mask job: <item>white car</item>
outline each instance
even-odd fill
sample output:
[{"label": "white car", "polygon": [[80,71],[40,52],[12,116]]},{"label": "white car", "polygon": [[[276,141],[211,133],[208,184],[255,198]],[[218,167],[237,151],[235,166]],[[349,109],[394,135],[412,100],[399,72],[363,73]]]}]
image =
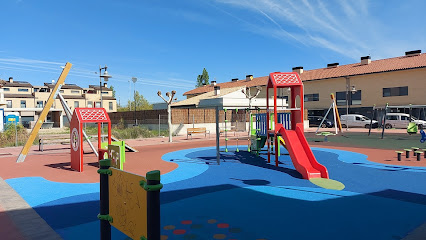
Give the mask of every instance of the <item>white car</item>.
[{"label": "white car", "polygon": [[340,118],[341,123],[343,128],[348,127],[358,127],[369,128],[370,124],[372,124],[372,127],[375,128],[377,127],[378,123],[376,120],[372,120],[372,122],[368,117],[358,114],[349,114],[347,115],[341,115]]},{"label": "white car", "polygon": [[[386,119],[385,128],[389,129],[390,128],[405,128],[409,125],[410,115],[405,113],[387,113],[386,115]],[[418,120],[418,119],[412,116],[411,117],[411,122],[415,122],[420,128],[421,125],[424,129],[426,126],[426,121],[422,120]]]}]

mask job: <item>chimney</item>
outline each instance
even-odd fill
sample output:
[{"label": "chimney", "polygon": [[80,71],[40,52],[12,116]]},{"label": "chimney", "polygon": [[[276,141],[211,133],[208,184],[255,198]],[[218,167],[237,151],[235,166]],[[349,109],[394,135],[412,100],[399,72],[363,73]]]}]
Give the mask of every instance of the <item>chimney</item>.
[{"label": "chimney", "polygon": [[9,77],[9,83],[13,83],[13,77]]},{"label": "chimney", "polygon": [[230,81],[233,82],[239,81],[238,80],[238,78],[234,78]]},{"label": "chimney", "polygon": [[327,68],[334,68],[338,66],[340,64],[338,63],[329,63],[331,64],[327,64]]},{"label": "chimney", "polygon": [[105,82],[103,87],[107,88],[107,83]]},{"label": "chimney", "polygon": [[246,75],[246,81],[251,81],[253,79],[253,75]]},{"label": "chimney", "polygon": [[365,57],[361,57],[361,65],[367,65],[371,63],[371,57],[369,56],[363,56]]},{"label": "chimney", "polygon": [[409,51],[405,52],[405,56],[416,56],[421,54],[421,50],[412,50],[414,51]]},{"label": "chimney", "polygon": [[214,86],[214,95],[216,96],[220,95],[220,86]]},{"label": "chimney", "polygon": [[299,67],[294,67],[293,66],[292,71],[298,73],[299,74],[303,73],[303,67],[301,66],[297,66]]},{"label": "chimney", "polygon": [[217,82],[216,84],[216,81],[211,81],[211,86],[216,86]]}]

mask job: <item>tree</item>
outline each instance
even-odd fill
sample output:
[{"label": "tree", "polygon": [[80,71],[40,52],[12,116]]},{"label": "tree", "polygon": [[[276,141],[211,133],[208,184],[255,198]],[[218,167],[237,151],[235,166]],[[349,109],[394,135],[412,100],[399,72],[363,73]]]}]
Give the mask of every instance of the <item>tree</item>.
[{"label": "tree", "polygon": [[[136,104],[136,109],[137,111],[142,110],[150,110],[153,108],[152,104],[151,104],[137,91],[136,90],[134,98],[132,100],[128,100],[128,107],[127,111],[134,111],[135,107],[135,102]],[[136,103],[135,101],[136,99]]]},{"label": "tree", "polygon": [[115,99],[116,93],[116,92],[113,86],[111,84],[110,88],[112,91],[112,95]]},{"label": "tree", "polygon": [[196,88],[197,87],[201,87],[201,86],[210,84],[209,81],[209,75],[206,69],[204,68],[203,67],[203,71],[201,75],[198,75],[197,80]]}]

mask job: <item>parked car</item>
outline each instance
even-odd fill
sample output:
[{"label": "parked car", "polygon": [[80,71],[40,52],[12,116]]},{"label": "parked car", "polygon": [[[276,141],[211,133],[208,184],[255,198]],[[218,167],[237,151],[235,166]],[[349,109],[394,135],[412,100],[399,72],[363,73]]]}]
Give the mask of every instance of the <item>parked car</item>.
[{"label": "parked car", "polygon": [[[410,119],[410,115],[405,113],[387,113],[386,115],[386,119],[385,128],[389,129],[390,128],[405,128],[409,125]],[[420,128],[425,128],[426,126],[426,121],[422,120],[418,120],[418,119],[412,116],[411,118],[411,122],[415,122],[419,127]]]},{"label": "parked car", "polygon": [[[323,117],[321,116],[308,116],[309,124],[309,126],[319,126],[321,123],[323,119]],[[331,121],[327,119],[325,119],[321,126],[323,128],[330,128],[334,126],[334,123]]]},{"label": "parked car", "polygon": [[368,117],[358,114],[349,114],[347,115],[341,115],[340,117],[341,123],[343,128],[348,127],[362,127],[369,128],[370,126],[370,124],[372,124],[372,128],[377,128],[378,126],[378,121],[374,120],[371,121]]}]

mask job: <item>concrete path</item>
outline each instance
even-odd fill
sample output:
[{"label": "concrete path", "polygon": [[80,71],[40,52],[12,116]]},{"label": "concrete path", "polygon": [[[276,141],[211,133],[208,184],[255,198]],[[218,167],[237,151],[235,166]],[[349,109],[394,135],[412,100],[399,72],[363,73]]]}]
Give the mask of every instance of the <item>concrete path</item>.
[{"label": "concrete path", "polygon": [[[62,239],[27,203],[27,202],[20,197],[1,177],[0,179],[0,206],[4,210],[16,227],[19,233],[10,233],[9,237],[17,238],[14,237],[21,235],[23,239],[33,240],[31,239],[37,240],[41,239],[46,240],[55,240]],[[1,236],[4,237],[8,236]]]}]

